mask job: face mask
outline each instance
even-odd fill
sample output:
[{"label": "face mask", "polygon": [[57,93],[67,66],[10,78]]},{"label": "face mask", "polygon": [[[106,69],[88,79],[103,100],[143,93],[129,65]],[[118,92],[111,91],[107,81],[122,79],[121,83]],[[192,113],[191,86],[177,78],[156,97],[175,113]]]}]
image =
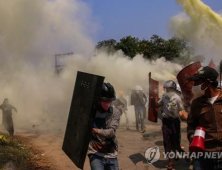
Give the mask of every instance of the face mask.
[{"label": "face mask", "polygon": [[195,86],[192,87],[192,91],[195,96],[196,97],[200,97],[204,95],[205,93],[206,88],[207,89],[206,87],[203,91],[201,88],[201,87],[203,83],[201,85]]},{"label": "face mask", "polygon": [[104,111],[108,111],[108,110],[111,105],[112,101],[101,101],[101,103],[100,103],[102,108]]}]

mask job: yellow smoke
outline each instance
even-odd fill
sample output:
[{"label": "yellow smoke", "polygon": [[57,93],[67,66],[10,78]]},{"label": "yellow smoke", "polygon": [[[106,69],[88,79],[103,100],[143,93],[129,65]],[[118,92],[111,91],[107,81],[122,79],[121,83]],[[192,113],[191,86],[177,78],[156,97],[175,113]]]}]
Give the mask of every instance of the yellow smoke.
[{"label": "yellow smoke", "polygon": [[221,56],[222,49],[221,51],[222,39],[222,19],[220,15],[214,11],[208,6],[199,0],[177,0],[178,4],[181,5],[186,15],[180,14],[172,18],[170,24],[170,29],[173,34],[178,37],[187,39],[192,45],[195,49],[196,53],[206,56],[208,58],[207,62],[212,58],[218,62],[222,57]]}]

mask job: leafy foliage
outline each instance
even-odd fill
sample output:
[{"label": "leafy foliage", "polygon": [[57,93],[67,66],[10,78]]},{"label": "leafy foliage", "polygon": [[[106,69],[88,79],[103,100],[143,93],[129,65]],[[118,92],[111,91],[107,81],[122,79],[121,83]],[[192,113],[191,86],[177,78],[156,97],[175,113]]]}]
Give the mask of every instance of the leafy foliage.
[{"label": "leafy foliage", "polygon": [[181,64],[186,64],[190,63],[192,59],[191,56],[193,54],[193,50],[185,40],[182,40],[174,37],[167,40],[166,40],[162,38],[157,35],[153,35],[150,39],[151,40],[142,39],[144,40],[139,40],[139,38],[129,36],[122,38],[118,43],[116,40],[112,39],[98,42],[97,46],[95,47],[98,49],[104,48],[109,52],[114,52],[117,50],[122,50],[127,57],[133,58],[138,54],[140,54],[144,56],[144,58],[149,59],[154,59],[164,57],[169,61],[173,61],[177,62]]},{"label": "leafy foliage", "polygon": [[96,45],[96,49],[103,49],[107,51],[109,53],[115,52],[116,51],[115,48],[117,42],[115,41],[117,40],[111,39],[107,40],[106,40],[98,42],[97,47]]},{"label": "leafy foliage", "polygon": [[134,37],[128,36],[126,37],[121,39],[120,42],[117,43],[115,47],[116,50],[121,50],[125,53],[124,54],[132,58],[137,54],[139,53],[139,43],[138,45],[139,39]]}]

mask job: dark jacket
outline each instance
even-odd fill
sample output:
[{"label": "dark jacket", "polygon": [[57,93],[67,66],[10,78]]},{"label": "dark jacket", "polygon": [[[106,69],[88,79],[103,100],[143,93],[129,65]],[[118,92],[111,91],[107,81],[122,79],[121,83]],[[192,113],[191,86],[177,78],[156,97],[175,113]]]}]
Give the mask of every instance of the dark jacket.
[{"label": "dark jacket", "polygon": [[147,99],[146,95],[142,92],[136,93],[135,91],[132,95],[131,99],[132,101],[131,100],[132,105],[134,105],[136,107],[145,107],[146,102],[147,104]]},{"label": "dark jacket", "polygon": [[199,97],[193,100],[191,107],[190,113],[187,121],[188,125],[187,130],[188,138],[190,141],[190,136],[194,134],[196,127],[200,126],[205,128],[206,129],[205,140],[205,150],[208,151],[222,151],[222,90],[220,94],[218,97],[214,103],[214,104],[209,103],[207,98],[205,96]]}]

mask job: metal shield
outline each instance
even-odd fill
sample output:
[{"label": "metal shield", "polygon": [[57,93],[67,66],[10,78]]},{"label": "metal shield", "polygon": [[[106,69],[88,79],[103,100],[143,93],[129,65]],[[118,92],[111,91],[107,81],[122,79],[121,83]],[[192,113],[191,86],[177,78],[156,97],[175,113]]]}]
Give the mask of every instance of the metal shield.
[{"label": "metal shield", "polygon": [[181,89],[185,103],[186,101],[191,102],[189,101],[193,98],[192,87],[194,85],[193,82],[189,82],[187,79],[187,78],[192,76],[197,73],[198,69],[201,67],[201,63],[200,62],[197,62],[193,63],[187,66],[180,71],[177,75],[177,79]]},{"label": "metal shield", "polygon": [[67,125],[63,145],[62,149],[78,168],[83,169],[84,164],[88,148],[89,143],[91,139],[92,127],[95,118],[97,107],[101,94],[102,86],[104,79],[104,77],[99,76],[81,72],[78,72],[75,84],[71,105]]},{"label": "metal shield", "polygon": [[158,120],[158,104],[159,88],[159,82],[151,78],[151,71],[149,74],[149,98],[148,115],[148,120],[153,122],[157,122]]}]

